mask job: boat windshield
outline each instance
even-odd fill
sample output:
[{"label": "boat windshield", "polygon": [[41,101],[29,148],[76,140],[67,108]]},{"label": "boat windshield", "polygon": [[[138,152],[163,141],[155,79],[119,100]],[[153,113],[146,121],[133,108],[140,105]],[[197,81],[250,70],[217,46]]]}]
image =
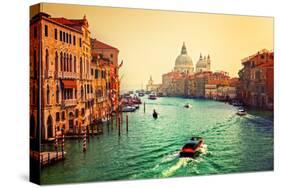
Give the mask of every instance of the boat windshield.
[{"label": "boat windshield", "polygon": [[191,142],[186,144],[185,144],[183,148],[192,148],[192,149],[196,148],[196,147],[198,143],[199,142]]}]

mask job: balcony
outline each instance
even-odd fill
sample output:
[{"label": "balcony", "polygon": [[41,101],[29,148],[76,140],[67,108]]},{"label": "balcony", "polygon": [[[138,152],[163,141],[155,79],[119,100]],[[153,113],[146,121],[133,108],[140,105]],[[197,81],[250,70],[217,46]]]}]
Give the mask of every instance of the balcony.
[{"label": "balcony", "polygon": [[63,105],[65,107],[76,106],[77,104],[77,99],[67,99],[69,100],[64,100]]},{"label": "balcony", "polygon": [[58,78],[65,79],[78,79],[78,73],[72,72],[57,72],[56,75],[57,80]]},{"label": "balcony", "polygon": [[104,97],[100,97],[98,98],[97,99],[97,103],[100,103],[105,101],[107,99]]}]

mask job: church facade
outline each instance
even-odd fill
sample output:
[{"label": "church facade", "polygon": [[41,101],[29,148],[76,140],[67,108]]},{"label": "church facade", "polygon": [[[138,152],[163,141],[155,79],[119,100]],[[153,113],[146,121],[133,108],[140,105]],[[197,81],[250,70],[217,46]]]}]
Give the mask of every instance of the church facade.
[{"label": "church facade", "polygon": [[[201,75],[201,73],[210,72],[211,66],[211,60],[210,55],[203,57],[201,53],[195,66],[195,68],[191,57],[188,53],[185,43],[183,43],[180,54],[177,57],[175,61],[175,65],[173,71],[166,73],[162,75],[162,81],[161,92],[165,93],[168,96],[181,96],[185,97],[189,96],[196,91],[201,92],[200,96],[203,95],[205,86],[201,88],[194,91],[192,91],[193,87],[191,88],[192,84],[196,86],[196,88],[201,86],[203,84],[198,84],[198,86],[197,87],[196,82],[201,83],[200,80],[201,80],[201,76],[198,77],[199,81],[195,80],[195,84],[192,83],[194,82],[189,81],[189,78],[194,78],[198,76],[196,75]],[[200,94],[196,94],[196,96],[199,95]]]}]

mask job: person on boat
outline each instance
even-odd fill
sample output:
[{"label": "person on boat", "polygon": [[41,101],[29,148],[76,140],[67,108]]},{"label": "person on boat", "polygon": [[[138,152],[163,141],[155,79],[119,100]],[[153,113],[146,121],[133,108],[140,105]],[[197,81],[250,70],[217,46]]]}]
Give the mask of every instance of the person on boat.
[{"label": "person on boat", "polygon": [[154,108],[153,113],[153,118],[156,118],[154,119],[158,118],[158,114]]}]

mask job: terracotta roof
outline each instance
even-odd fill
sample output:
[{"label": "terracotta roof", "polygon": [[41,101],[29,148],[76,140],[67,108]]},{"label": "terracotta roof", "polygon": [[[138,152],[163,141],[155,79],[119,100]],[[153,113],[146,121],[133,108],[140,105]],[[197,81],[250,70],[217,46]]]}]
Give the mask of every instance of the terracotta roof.
[{"label": "terracotta roof", "polygon": [[73,28],[81,31],[83,30],[81,29],[84,24],[85,24],[85,20],[83,19],[77,19],[77,20],[62,18],[64,17],[59,17],[61,18],[50,18],[50,19],[59,23]]},{"label": "terracotta roof", "polygon": [[120,51],[118,49],[114,47],[100,41],[96,39],[91,39],[91,42],[93,49],[114,49],[118,51]]}]

